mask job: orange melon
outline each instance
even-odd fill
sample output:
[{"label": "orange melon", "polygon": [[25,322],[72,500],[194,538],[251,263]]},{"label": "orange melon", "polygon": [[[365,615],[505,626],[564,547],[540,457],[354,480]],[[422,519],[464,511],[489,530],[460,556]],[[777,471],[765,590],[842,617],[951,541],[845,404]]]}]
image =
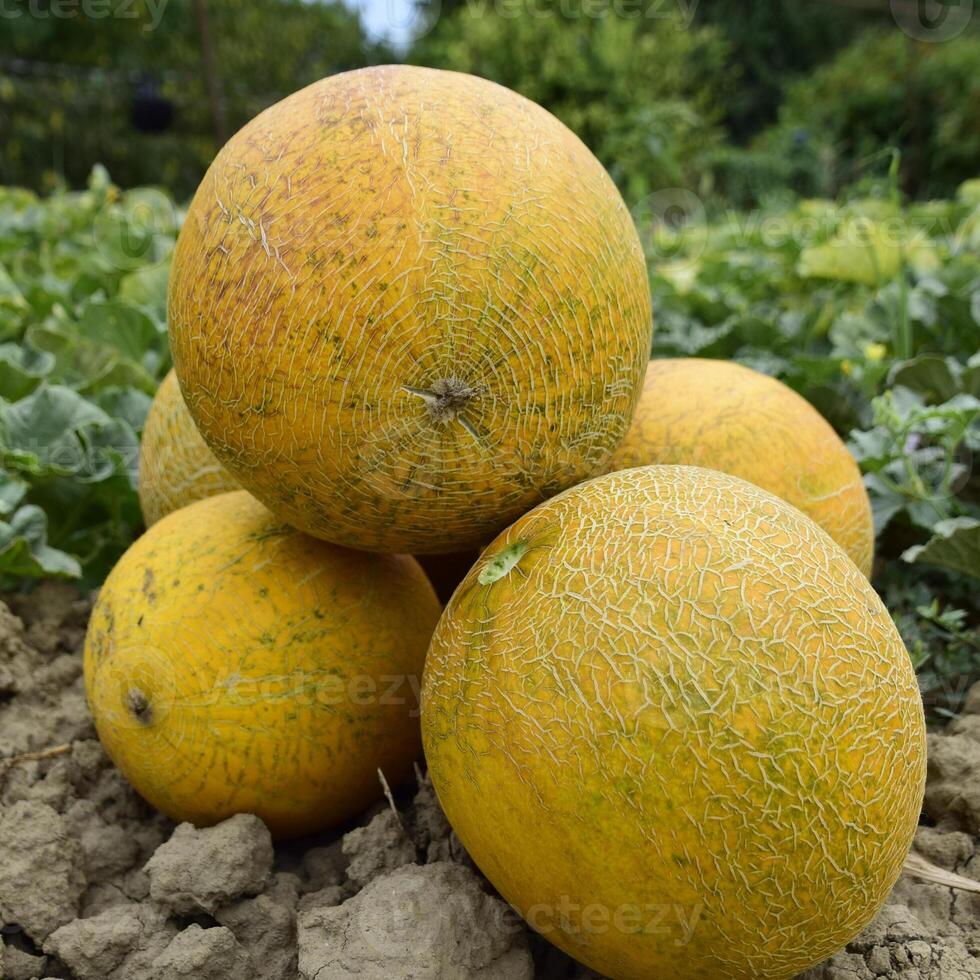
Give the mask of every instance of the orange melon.
[{"label": "orange melon", "polygon": [[84,661],[86,692],[100,739],[112,759],[142,796],[173,818],[206,826],[239,812],[257,813],[277,837],[297,837],[351,819],[381,795],[378,768],[393,785],[409,775],[420,752],[417,691],[426,648],[441,608],[428,580],[412,557],[363,554],[318,541],[282,524],[248,493],[239,491],[196,502],[159,520],[126,552],[99,592],[88,629]]},{"label": "orange melon", "polygon": [[142,514],[148,527],[175,510],[201,499],[238,489],[238,483],[218,461],[198,432],[184,402],[175,373],[171,370],[162,382],[152,403],[143,431],[139,456],[138,492]]},{"label": "orange melon", "polygon": [[577,137],[546,111],[511,91],[473,76],[408,66],[387,66],[339,74],[305,88],[262,113],[231,139],[214,160],[193,200],[175,250],[170,286],[169,323],[175,365],[189,409],[206,441],[232,475],[282,519],[318,537],[360,549],[417,553],[456,552],[477,546],[537,502],[601,470],[629,427],[649,351],[652,319],[645,261],[629,213],[608,174]]},{"label": "orange melon", "polygon": [[737,363],[702,359],[652,360],[648,366],[637,412],[626,438],[614,454],[609,470],[652,464],[694,465],[718,470],[745,479],[793,504],[814,520],[835,539],[867,576],[873,568],[874,532],[870,503],[857,463],[833,429],[808,402],[781,382]]},{"label": "orange melon", "polygon": [[454,830],[489,880],[546,938],[612,980],[788,980],[840,949],[874,917],[899,875],[917,825],[925,781],[925,724],[915,674],[897,629],[865,576],[829,536],[797,509],[754,485],[722,473],[693,467],[651,466],[615,472],[569,489],[518,520],[489,546],[456,591],[437,627],[426,660],[422,693],[423,742],[434,787]]}]

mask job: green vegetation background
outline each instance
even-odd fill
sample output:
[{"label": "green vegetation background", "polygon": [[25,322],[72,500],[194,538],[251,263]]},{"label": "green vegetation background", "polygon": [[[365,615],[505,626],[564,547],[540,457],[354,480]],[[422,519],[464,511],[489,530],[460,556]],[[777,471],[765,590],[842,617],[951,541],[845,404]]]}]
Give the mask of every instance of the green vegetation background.
[{"label": "green vegetation background", "polygon": [[[911,649],[931,711],[949,712],[980,673],[980,326],[980,33],[972,28],[941,44],[914,40],[879,11],[805,2],[710,0],[695,6],[636,0],[443,0],[438,9],[420,6],[418,38],[401,54],[368,40],[356,16],[341,5],[282,0],[213,0],[208,4],[226,133],[304,83],[339,70],[400,59],[473,72],[496,79],[548,107],[580,134],[609,168],[634,213],[648,257],[656,315],[654,355],[734,358],[785,380],[827,415],[861,462],[874,507],[879,554],[874,579]],[[192,0],[172,0],[162,10],[137,0],[133,19],[25,15],[4,20],[0,41],[0,259],[0,581],[9,588],[52,574],[97,584],[142,526],[133,483],[139,436],[153,391],[168,368],[164,294],[170,255],[185,203],[218,146]],[[145,132],[164,100],[174,117],[161,132]]]}]

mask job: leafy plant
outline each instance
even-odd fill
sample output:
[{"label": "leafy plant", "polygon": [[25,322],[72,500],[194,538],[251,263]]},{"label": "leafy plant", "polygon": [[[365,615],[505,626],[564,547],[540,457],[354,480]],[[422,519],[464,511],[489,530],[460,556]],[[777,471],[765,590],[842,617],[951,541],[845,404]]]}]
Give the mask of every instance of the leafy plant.
[{"label": "leafy plant", "polygon": [[43,201],[27,191],[0,189],[0,481],[0,583],[51,575],[99,581],[142,526],[134,482],[140,432],[156,385],[170,365],[165,316],[168,263],[181,214],[167,195],[149,188],[122,194],[97,167],[83,192],[59,191]]}]

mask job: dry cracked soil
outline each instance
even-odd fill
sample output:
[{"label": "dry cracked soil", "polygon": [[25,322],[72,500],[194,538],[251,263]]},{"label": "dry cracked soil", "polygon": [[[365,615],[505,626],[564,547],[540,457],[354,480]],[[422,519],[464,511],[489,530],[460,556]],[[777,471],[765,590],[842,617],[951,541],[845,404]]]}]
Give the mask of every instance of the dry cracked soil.
[{"label": "dry cracked soil", "polygon": [[[379,804],[341,833],[274,847],[263,823],[242,814],[204,831],[170,822],[142,801],[108,760],[96,738],[83,696],[81,651],[90,602],[68,586],[46,583],[28,596],[8,596],[0,605],[0,760],[18,757],[16,764],[0,763],[0,978],[82,980],[344,980],[531,980],[585,980],[597,978],[530,932],[477,872],[449,828],[424,775],[389,804]],[[806,974],[804,980],[964,980],[980,976],[980,897],[904,876],[875,922],[837,956]],[[943,868],[980,882],[980,685],[976,686],[961,717],[930,738],[929,780],[924,819],[915,844],[921,855]]]}]

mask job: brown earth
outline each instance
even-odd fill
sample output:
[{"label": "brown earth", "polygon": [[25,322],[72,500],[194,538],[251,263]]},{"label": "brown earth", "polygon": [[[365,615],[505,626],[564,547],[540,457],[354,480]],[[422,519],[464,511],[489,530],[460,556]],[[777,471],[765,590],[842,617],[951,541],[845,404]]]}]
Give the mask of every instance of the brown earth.
[{"label": "brown earth", "polygon": [[[152,810],[130,789],[97,742],[81,688],[81,649],[90,603],[66,585],[44,584],[30,596],[9,597],[0,607],[0,759],[21,758],[12,765],[0,763],[0,978],[80,980],[300,980],[387,980],[402,977],[418,980],[592,980],[596,978],[535,935],[492,892],[451,833],[425,777],[391,805],[376,806],[343,832],[273,847],[262,821],[242,814],[206,831],[174,824]],[[980,976],[980,897],[903,876],[877,920],[842,953],[806,974],[806,980],[963,980]],[[967,701],[965,713],[943,733],[931,735],[926,814],[915,845],[934,864],[980,882],[980,684]]]}]

